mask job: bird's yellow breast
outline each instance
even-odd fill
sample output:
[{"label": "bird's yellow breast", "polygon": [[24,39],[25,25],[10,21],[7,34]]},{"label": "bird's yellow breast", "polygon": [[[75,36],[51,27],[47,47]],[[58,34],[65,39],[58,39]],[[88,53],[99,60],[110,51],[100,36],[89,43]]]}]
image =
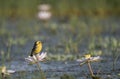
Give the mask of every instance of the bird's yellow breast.
[{"label": "bird's yellow breast", "polygon": [[34,53],[39,53],[42,49],[42,44],[40,43],[36,45],[36,49],[35,49]]}]

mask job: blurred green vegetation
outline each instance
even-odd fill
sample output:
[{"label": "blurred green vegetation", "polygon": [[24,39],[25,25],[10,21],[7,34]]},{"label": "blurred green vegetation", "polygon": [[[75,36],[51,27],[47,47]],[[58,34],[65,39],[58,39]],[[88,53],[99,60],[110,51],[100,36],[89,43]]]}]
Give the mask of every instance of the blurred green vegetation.
[{"label": "blurred green vegetation", "polygon": [[75,77],[71,75],[65,74],[61,76],[60,79],[75,79]]},{"label": "blurred green vegetation", "polygon": [[[116,63],[120,55],[119,52],[120,52],[119,47],[120,49],[120,39],[119,35],[120,23],[119,24],[120,18],[119,19],[120,13],[120,0],[0,0],[0,43],[1,41],[0,48],[0,60],[3,65],[7,60],[14,58],[15,59],[19,58],[22,59],[29,55],[31,51],[34,41],[39,40],[43,41],[44,42],[43,46],[43,50],[44,52],[48,52],[48,60],[53,60],[62,61],[69,60],[67,61],[75,60],[82,57],[85,53],[89,53],[93,56],[103,55],[105,56],[107,55],[112,57],[113,66],[113,70],[115,69]],[[36,17],[38,13],[38,7],[40,4],[44,4],[45,3],[50,4],[52,8],[51,9],[53,18],[46,22],[43,22],[37,19],[36,18]],[[61,76],[60,79],[74,79],[74,77],[70,75],[64,74],[66,75]],[[30,76],[29,75],[25,75],[25,73],[20,73],[18,74],[22,77],[20,78],[27,79],[25,78]],[[31,77],[36,79],[40,77],[39,76],[33,75]]]},{"label": "blurred green vegetation", "polygon": [[8,17],[13,18],[17,17],[30,18],[34,18],[38,11],[38,5],[45,3],[47,3],[51,5],[52,7],[51,12],[52,10],[53,15],[58,17],[58,16],[62,17],[65,16],[70,17],[74,15],[78,16],[85,15],[94,16],[92,15],[98,16],[102,16],[104,17],[108,15],[120,15],[120,0],[89,0],[91,1],[87,0],[0,0],[0,17]]},{"label": "blurred green vegetation", "polygon": [[[57,59],[54,57],[58,57],[58,60],[62,60],[60,59],[67,60],[65,59],[73,60],[77,58],[78,57],[73,57],[68,53],[72,53],[72,54],[76,53],[76,55],[79,53],[86,51],[86,50],[94,54],[99,55],[95,52],[101,51],[103,52],[107,50],[111,50],[112,52],[113,43],[112,41],[110,42],[111,37],[118,41],[119,47],[119,43],[120,39],[118,37],[120,32],[119,31],[120,27],[119,26],[119,20],[120,20],[118,16],[120,15],[120,0],[68,0],[0,0],[0,40],[1,42],[0,47],[1,51],[0,52],[7,52],[6,56],[9,60],[11,53],[21,54],[18,52],[30,52],[33,44],[34,39],[35,40],[41,40],[45,42],[44,45],[44,49],[42,50],[52,53],[48,55],[52,57],[50,59]],[[44,4],[45,3],[50,4],[52,8],[51,9],[53,17],[52,19],[51,19],[47,22],[43,22],[35,18],[38,12],[38,7],[40,4]],[[65,57],[60,53],[67,55]],[[53,53],[57,54],[58,55],[52,56],[54,54]],[[27,49],[27,51],[22,49],[25,48]],[[110,17],[105,17],[108,16]]]}]

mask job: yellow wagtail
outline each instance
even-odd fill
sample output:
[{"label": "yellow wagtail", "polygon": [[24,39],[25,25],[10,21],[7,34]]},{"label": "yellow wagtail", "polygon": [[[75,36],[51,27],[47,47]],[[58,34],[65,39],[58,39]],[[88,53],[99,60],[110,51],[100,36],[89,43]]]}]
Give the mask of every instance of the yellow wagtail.
[{"label": "yellow wagtail", "polygon": [[30,55],[31,56],[38,54],[40,51],[41,53],[42,47],[42,42],[40,41],[36,41],[34,44],[33,48]]}]

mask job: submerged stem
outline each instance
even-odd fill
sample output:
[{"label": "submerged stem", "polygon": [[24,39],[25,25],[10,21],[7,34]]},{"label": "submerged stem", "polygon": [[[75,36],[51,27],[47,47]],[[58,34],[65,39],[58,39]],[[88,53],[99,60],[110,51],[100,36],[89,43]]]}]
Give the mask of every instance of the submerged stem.
[{"label": "submerged stem", "polygon": [[87,62],[88,66],[91,76],[94,76],[91,65],[89,61]]},{"label": "submerged stem", "polygon": [[1,73],[2,79],[5,79],[5,74],[3,73]]},{"label": "submerged stem", "polygon": [[44,74],[38,61],[38,59],[36,55],[37,61],[36,65],[37,65],[39,72],[40,70],[41,79],[46,79],[46,78]]}]

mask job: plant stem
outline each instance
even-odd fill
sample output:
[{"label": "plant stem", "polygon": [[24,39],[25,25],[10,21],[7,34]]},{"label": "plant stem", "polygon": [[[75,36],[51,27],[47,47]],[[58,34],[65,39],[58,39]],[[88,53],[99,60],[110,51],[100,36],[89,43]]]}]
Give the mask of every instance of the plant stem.
[{"label": "plant stem", "polygon": [[[36,66],[37,64],[38,70],[39,70],[41,75],[41,79],[46,79],[45,75],[44,74],[38,61],[37,60]],[[37,59],[37,56],[36,57]]]},{"label": "plant stem", "polygon": [[10,56],[11,48],[12,44],[11,46],[11,42],[9,42],[7,48],[7,60],[10,60]]},{"label": "plant stem", "polygon": [[91,76],[94,76],[91,65],[89,61],[89,59],[87,63],[88,65],[88,66]]},{"label": "plant stem", "polygon": [[5,74],[3,73],[1,73],[2,79],[5,79]]}]

